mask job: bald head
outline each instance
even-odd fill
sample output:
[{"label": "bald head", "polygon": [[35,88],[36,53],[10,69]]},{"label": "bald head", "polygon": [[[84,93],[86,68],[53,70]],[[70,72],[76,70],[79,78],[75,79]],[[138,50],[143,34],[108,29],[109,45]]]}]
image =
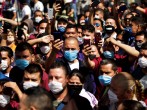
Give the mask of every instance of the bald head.
[{"label": "bald head", "polygon": [[67,50],[71,50],[69,49],[73,50],[76,49],[74,50],[79,50],[79,44],[77,38],[73,37],[68,37],[70,38],[66,38],[64,44],[64,49]]}]

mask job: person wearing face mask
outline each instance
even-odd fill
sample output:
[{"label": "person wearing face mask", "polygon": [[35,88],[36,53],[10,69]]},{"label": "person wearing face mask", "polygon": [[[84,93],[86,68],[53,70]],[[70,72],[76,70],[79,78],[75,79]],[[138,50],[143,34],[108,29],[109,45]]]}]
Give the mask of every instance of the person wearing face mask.
[{"label": "person wearing face mask", "polygon": [[[0,73],[0,110],[17,110],[18,108],[18,102],[14,97],[15,92],[18,96],[19,98],[20,100],[20,98],[22,94],[22,93],[16,84],[16,83],[11,82],[11,79],[4,75],[5,74]],[[12,97],[13,95],[13,99]]]},{"label": "person wearing face mask", "polygon": [[84,77],[83,76],[78,69],[73,69],[75,70],[72,70],[70,75],[69,76],[69,80],[68,85],[69,91],[70,91],[74,94],[80,95],[81,96],[85,98],[89,101],[91,106],[94,110],[97,109],[98,105],[98,101],[93,94],[89,92],[84,89]]},{"label": "person wearing face mask", "polygon": [[0,49],[0,57],[1,61],[0,66],[0,70],[5,76],[9,77],[9,74],[12,68],[11,65],[12,64],[14,60],[13,56],[13,52],[11,48],[5,46],[1,46]]},{"label": "person wearing face mask", "polygon": [[99,109],[102,110],[104,109],[102,108],[108,108],[109,104],[114,103],[118,100],[116,96],[113,91],[110,90],[110,86],[111,80],[117,73],[117,68],[116,64],[111,60],[105,59],[101,61],[99,69],[98,77],[97,77],[98,79],[97,86],[100,93],[98,94],[99,96]]},{"label": "person wearing face mask", "polygon": [[34,26],[35,24],[37,30],[39,23],[43,18],[44,20],[43,13],[43,12],[39,10],[36,10],[34,13]]},{"label": "person wearing face mask", "polygon": [[56,29],[53,33],[54,39],[64,39],[64,36],[63,38],[65,31],[65,30],[68,24],[68,16],[62,15],[61,15],[56,18],[57,22]]},{"label": "person wearing face mask", "polygon": [[106,19],[105,26],[105,31],[106,35],[104,36],[104,40],[105,39],[111,36],[112,34],[114,39],[115,37],[116,39],[117,34],[115,30],[117,29],[117,27],[115,19],[111,17],[109,17]]},{"label": "person wearing face mask", "polygon": [[135,38],[135,46],[136,50],[138,50],[139,51],[143,43],[145,43],[147,40],[147,33],[143,31],[136,33]]},{"label": "person wearing face mask", "polygon": [[54,62],[50,67],[50,69],[48,71],[49,79],[49,83],[48,85],[50,89],[50,92],[53,97],[53,103],[54,107],[58,110],[58,109],[65,110],[63,109],[68,110],[92,110],[92,106],[91,108],[90,104],[87,99],[84,98],[78,95],[72,94],[70,92],[67,86],[68,84],[68,74],[69,74],[66,66],[61,62]]},{"label": "person wearing face mask", "polygon": [[[55,60],[59,62],[60,62],[64,63],[67,67],[68,69],[68,73],[72,72],[70,71],[76,68],[80,70],[81,69],[85,72],[85,76],[86,80],[85,82],[87,82],[87,86],[85,87],[87,90],[93,92],[91,93],[95,93],[95,84],[92,72],[87,68],[86,67],[83,61],[82,59],[81,61],[79,54],[79,50],[80,50],[77,38],[73,37],[69,37],[65,39],[64,43],[63,45],[63,41],[55,40],[52,48],[52,51],[49,57],[46,61],[45,68],[47,72],[50,66]],[[62,47],[63,51],[62,49],[63,53],[63,57],[58,58],[56,59],[56,56],[61,49]]]}]

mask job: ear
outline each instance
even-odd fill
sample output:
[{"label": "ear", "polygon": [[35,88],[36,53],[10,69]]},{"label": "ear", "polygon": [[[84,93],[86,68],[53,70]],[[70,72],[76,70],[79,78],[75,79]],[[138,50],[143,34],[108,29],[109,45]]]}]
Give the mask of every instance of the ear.
[{"label": "ear", "polygon": [[35,55],[33,53],[32,56],[31,61],[34,62],[35,62]]},{"label": "ear", "polygon": [[30,106],[30,110],[37,110],[34,106]]},{"label": "ear", "polygon": [[14,62],[14,57],[11,57],[10,61],[12,62],[10,63]]}]

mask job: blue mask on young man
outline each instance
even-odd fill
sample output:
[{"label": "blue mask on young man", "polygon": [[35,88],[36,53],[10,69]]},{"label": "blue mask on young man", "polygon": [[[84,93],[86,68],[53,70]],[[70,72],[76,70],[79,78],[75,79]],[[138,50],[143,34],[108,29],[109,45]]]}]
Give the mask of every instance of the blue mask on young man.
[{"label": "blue mask on young man", "polygon": [[58,31],[63,32],[65,32],[65,27],[61,26],[59,28],[58,26]]},{"label": "blue mask on young man", "polygon": [[107,75],[100,75],[98,78],[101,84],[105,86],[109,85],[111,82],[112,77],[111,77]]},{"label": "blue mask on young man", "polygon": [[77,58],[78,52],[78,50],[73,50],[69,51],[64,51],[64,57],[69,61],[73,61]]},{"label": "blue mask on young man", "polygon": [[15,61],[15,65],[18,67],[23,70],[29,65],[29,61],[24,59],[19,59]]}]

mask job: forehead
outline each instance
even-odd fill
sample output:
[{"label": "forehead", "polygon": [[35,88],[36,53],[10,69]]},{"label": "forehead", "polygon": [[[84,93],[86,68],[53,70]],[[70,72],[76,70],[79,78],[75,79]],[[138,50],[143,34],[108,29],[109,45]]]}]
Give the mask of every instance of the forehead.
[{"label": "forehead", "polygon": [[61,77],[62,75],[62,77],[66,75],[65,70],[64,72],[63,68],[53,68],[55,69],[50,69],[49,72],[49,76],[56,77]]},{"label": "forehead", "polygon": [[8,52],[6,51],[1,51],[0,54],[1,57],[8,57]]},{"label": "forehead", "polygon": [[147,49],[141,49],[140,52],[141,55],[147,56]]},{"label": "forehead", "polygon": [[40,72],[36,72],[32,74],[30,74],[30,73],[25,71],[24,74],[24,78],[40,78]]},{"label": "forehead", "polygon": [[91,49],[92,51],[96,51],[98,49],[93,45],[91,45]]},{"label": "forehead", "polygon": [[40,27],[46,27],[47,25],[47,23],[42,23],[41,22]]},{"label": "forehead", "polygon": [[73,76],[68,80],[71,82],[81,82],[79,77],[77,76]]},{"label": "forehead", "polygon": [[38,11],[36,11],[35,13],[36,17],[37,15],[41,15],[42,17],[42,12]]},{"label": "forehead", "polygon": [[106,24],[108,22],[115,23],[115,20],[111,18],[109,18],[106,20]]},{"label": "forehead", "polygon": [[100,65],[100,70],[112,70],[112,64],[107,64],[105,65]]},{"label": "forehead", "polygon": [[73,47],[77,48],[78,46],[78,42],[75,40],[65,40],[64,46],[67,47]]},{"label": "forehead", "polygon": [[144,39],[144,35],[138,35],[134,38],[139,39]]},{"label": "forehead", "polygon": [[77,32],[76,29],[77,28],[68,28],[67,27],[66,32]]},{"label": "forehead", "polygon": [[18,55],[30,55],[31,54],[29,50],[27,49],[23,51],[16,51],[15,54]]}]

